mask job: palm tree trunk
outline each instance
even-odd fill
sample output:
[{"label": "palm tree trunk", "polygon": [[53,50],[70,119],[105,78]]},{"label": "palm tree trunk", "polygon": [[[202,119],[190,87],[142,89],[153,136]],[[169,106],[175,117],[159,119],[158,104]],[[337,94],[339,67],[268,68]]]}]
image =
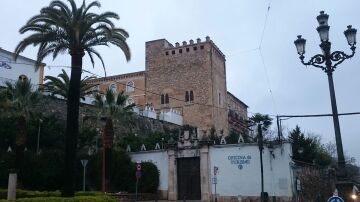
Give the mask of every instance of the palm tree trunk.
[{"label": "palm tree trunk", "polygon": [[27,136],[26,133],[26,117],[21,115],[18,119],[17,122],[17,126],[16,143],[16,147],[15,166],[16,173],[17,172],[22,168],[23,164],[24,155],[24,151],[26,143]]},{"label": "palm tree trunk", "polygon": [[84,55],[84,51],[75,51],[71,53],[71,61],[72,65],[67,103],[67,116],[65,140],[65,159],[64,178],[62,194],[63,197],[70,197],[74,196],[76,170],[75,168],[77,149],[77,141],[79,130],[79,110],[80,88],[80,84],[82,69],[82,58]]},{"label": "palm tree trunk", "polygon": [[8,200],[12,200],[16,199],[16,189],[18,182],[18,175],[19,171],[23,168],[24,156],[24,151],[26,143],[27,136],[26,131],[26,120],[25,116],[22,115],[18,117],[17,124],[17,130],[15,146],[16,146],[15,163],[10,170],[9,174],[8,187],[8,191],[7,198]]},{"label": "palm tree trunk", "polygon": [[105,159],[106,167],[105,165],[106,170],[105,172],[106,174],[105,179],[106,189],[107,187],[106,191],[111,191],[112,188],[111,183],[111,172],[112,174],[111,168],[112,154],[112,150],[114,135],[113,122],[111,117],[107,117],[104,129],[104,133],[105,147],[106,152],[104,153],[106,154]]}]

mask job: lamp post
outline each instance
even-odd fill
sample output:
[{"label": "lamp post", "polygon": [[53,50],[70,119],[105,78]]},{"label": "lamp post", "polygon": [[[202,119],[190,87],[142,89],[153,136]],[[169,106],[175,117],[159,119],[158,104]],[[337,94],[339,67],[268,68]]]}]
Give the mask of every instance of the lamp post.
[{"label": "lamp post", "polygon": [[333,79],[332,75],[337,66],[345,60],[350,58],[354,56],[356,47],[356,34],[357,30],[351,27],[351,25],[347,26],[347,30],[343,31],[352,52],[350,55],[348,55],[342,51],[337,51],[331,52],[331,43],[329,40],[329,32],[330,26],[328,25],[328,21],[329,15],[325,14],[324,11],[321,11],[319,16],[317,16],[317,20],[319,24],[317,28],[321,41],[320,46],[322,53],[311,57],[311,58],[308,62],[304,62],[305,46],[306,40],[301,37],[301,35],[297,36],[298,37],[294,42],[301,60],[302,64],[306,65],[311,65],[318,68],[322,70],[327,74],[328,78],[329,88],[331,101],[333,121],[334,125],[336,143],[337,149],[338,163],[339,171],[337,175],[338,179],[345,180],[347,176],[345,168],[345,162],[342,143],[336,100]]},{"label": "lamp post", "polygon": [[40,142],[40,138],[41,124],[43,121],[42,119],[39,119],[38,133],[37,140],[37,151],[36,149],[37,153],[38,155],[40,152],[39,144]]},{"label": "lamp post", "polygon": [[260,154],[260,158],[261,174],[261,193],[260,198],[261,200],[259,201],[263,202],[264,200],[264,186],[263,169],[263,163],[262,152],[264,148],[263,146],[263,142],[262,127],[261,129],[262,125],[260,124],[258,124],[258,143]]}]

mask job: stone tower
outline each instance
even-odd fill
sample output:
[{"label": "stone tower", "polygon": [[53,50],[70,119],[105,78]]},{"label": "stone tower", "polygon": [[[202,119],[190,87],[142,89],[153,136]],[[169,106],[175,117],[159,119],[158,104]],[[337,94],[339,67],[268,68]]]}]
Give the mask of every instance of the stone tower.
[{"label": "stone tower", "polygon": [[225,56],[219,49],[210,39],[210,37],[206,37],[205,42],[198,39],[196,41],[190,40],[188,44],[185,40],[181,45],[175,42],[175,46],[170,43],[165,39],[162,39],[146,42],[146,65],[145,70],[146,102],[152,105],[155,109],[166,110],[174,109],[181,112],[184,117],[184,124],[188,124],[197,127],[200,131],[200,135],[206,131],[208,135],[210,130],[213,126],[219,135],[222,131],[228,135],[228,119],[226,99],[227,93],[226,80]]}]

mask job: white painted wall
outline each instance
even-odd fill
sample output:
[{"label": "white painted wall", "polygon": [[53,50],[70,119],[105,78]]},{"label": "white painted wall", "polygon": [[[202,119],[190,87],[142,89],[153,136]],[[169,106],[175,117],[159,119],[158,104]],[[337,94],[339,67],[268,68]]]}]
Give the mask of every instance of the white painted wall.
[{"label": "white painted wall", "polygon": [[168,189],[168,155],[166,150],[155,150],[153,151],[134,152],[130,153],[130,156],[133,162],[138,162],[136,161],[145,162],[151,162],[155,164],[159,170],[160,178],[159,190],[167,191]]},{"label": "white painted wall", "polygon": [[172,109],[170,109],[170,110],[166,112],[167,111],[161,111],[159,118],[159,120],[161,120],[165,121],[179,125],[183,125],[183,117],[180,113],[179,111]]},{"label": "white painted wall", "polygon": [[[260,156],[257,144],[240,144],[238,145],[225,145],[211,146],[209,150],[211,171],[210,176],[213,177],[213,168],[215,165],[219,167],[219,172],[217,176],[217,193],[221,196],[259,196],[261,191],[260,164]],[[269,193],[269,196],[292,196],[292,183],[290,163],[291,161],[291,147],[290,143],[285,143],[282,147],[276,146],[274,152],[275,158],[272,157],[267,147],[264,148],[263,156],[264,178],[264,191]],[[238,156],[244,157],[243,162],[230,161],[233,158],[238,158]],[[214,195],[214,185],[212,185],[212,192]]]},{"label": "white painted wall", "polygon": [[13,55],[11,54],[7,51],[0,49],[0,65],[3,61],[4,62],[12,68],[8,69],[0,66],[0,86],[5,86],[5,81],[9,81],[14,82],[18,80],[19,76],[23,74],[27,76],[31,81],[32,84],[37,85],[39,82],[39,77],[40,71],[35,71],[35,61],[24,57],[19,56],[15,63],[13,59]]}]

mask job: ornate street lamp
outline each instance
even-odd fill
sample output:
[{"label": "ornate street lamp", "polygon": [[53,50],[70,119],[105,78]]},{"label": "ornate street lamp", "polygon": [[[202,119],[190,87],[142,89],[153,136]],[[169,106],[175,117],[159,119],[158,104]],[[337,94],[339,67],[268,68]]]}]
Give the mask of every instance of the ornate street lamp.
[{"label": "ornate street lamp", "polygon": [[317,16],[317,20],[319,24],[317,28],[321,41],[320,46],[323,54],[318,54],[312,57],[308,62],[304,62],[305,46],[306,40],[301,37],[301,35],[297,36],[298,37],[294,42],[302,64],[307,65],[311,65],[318,68],[322,69],[326,74],[327,72],[330,94],[333,120],[334,124],[335,134],[337,150],[338,162],[339,171],[337,176],[339,180],[346,180],[347,175],[345,168],[345,162],[342,143],[341,136],[335,93],[333,79],[332,74],[337,66],[345,60],[350,58],[354,56],[356,47],[356,30],[349,25],[344,32],[344,34],[352,51],[351,55],[348,55],[342,51],[337,51],[331,52],[331,44],[329,41],[329,32],[330,26],[328,26],[328,21],[329,15],[325,14],[324,11],[321,11],[319,16]]}]

